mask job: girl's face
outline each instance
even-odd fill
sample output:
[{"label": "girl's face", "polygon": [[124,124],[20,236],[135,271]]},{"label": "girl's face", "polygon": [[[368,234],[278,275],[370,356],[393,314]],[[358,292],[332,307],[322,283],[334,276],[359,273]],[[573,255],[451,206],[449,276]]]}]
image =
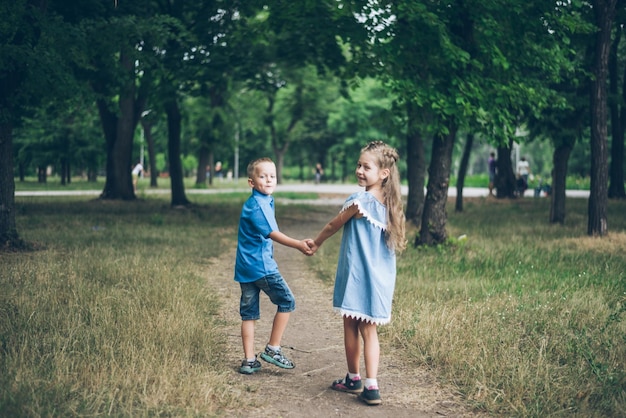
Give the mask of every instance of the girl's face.
[{"label": "girl's face", "polygon": [[268,162],[261,162],[255,168],[253,177],[248,179],[249,186],[266,195],[272,195],[277,183],[276,168],[274,163]]},{"label": "girl's face", "polygon": [[389,173],[389,169],[380,169],[376,163],[376,158],[371,152],[365,152],[361,154],[357,163],[356,174],[359,186],[364,187],[367,191],[374,187],[381,187],[384,179],[388,177]]}]

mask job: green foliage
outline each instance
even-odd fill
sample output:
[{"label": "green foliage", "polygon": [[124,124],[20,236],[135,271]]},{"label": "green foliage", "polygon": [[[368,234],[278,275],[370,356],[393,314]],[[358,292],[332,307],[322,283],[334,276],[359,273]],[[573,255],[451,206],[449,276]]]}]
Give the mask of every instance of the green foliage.
[{"label": "green foliage", "polygon": [[183,172],[185,177],[188,177],[194,173],[198,167],[198,162],[197,158],[193,155],[188,155],[184,157],[182,157],[183,168]]}]

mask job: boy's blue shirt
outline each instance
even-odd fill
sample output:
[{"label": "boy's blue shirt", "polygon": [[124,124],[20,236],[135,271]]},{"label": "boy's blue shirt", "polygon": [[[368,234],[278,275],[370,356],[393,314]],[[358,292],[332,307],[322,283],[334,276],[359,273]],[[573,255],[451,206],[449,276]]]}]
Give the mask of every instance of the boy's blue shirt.
[{"label": "boy's blue shirt", "polygon": [[278,273],[278,267],[273,255],[273,242],[269,235],[274,231],[278,231],[273,204],[274,200],[271,195],[265,195],[253,189],[252,194],[243,205],[239,222],[238,241],[234,279],[238,282],[245,283],[255,281],[270,274]]}]

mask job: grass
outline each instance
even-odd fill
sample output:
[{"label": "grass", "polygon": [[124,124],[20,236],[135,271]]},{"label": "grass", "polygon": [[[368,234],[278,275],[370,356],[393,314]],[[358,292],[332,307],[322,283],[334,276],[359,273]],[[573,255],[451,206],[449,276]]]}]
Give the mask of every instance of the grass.
[{"label": "grass", "polygon": [[[393,319],[390,327],[381,327],[381,341],[399,347],[414,363],[432,368],[443,381],[454,386],[475,409],[499,416],[541,417],[562,415],[588,417],[626,416],[626,202],[610,202],[609,214],[610,236],[601,239],[586,237],[586,199],[571,199],[567,201],[568,216],[565,226],[550,225],[546,222],[549,209],[549,199],[524,199],[513,202],[478,199],[466,202],[464,213],[450,213],[448,220],[450,243],[434,248],[410,248],[399,257]],[[321,277],[332,281],[339,241],[333,237],[313,260]],[[409,242],[415,236],[416,230],[409,232]]]},{"label": "grass", "polygon": [[[237,220],[246,192],[193,196],[194,206],[187,210],[171,209],[167,196],[148,196],[133,202],[105,202],[78,197],[16,197],[17,224],[20,235],[40,248],[32,253],[0,254],[0,416],[68,416],[101,415],[130,416],[213,416],[235,407],[246,407],[246,389],[231,381],[232,366],[220,361],[227,339],[220,314],[220,292],[207,286],[208,259],[235,245]],[[609,236],[601,239],[586,237],[586,199],[568,199],[565,226],[547,224],[549,200],[528,198],[511,202],[492,199],[467,199],[464,213],[448,213],[449,244],[433,248],[410,248],[398,258],[398,276],[392,324],[381,328],[382,345],[399,347],[414,364],[431,368],[444,383],[454,385],[472,407],[493,415],[535,417],[568,415],[597,417],[626,415],[626,255],[626,202],[609,201]],[[325,281],[333,280],[339,241],[338,234],[325,243],[316,257],[306,259]],[[290,216],[307,221],[306,205],[290,205]],[[409,242],[417,231],[409,230]]]},{"label": "grass", "polygon": [[217,312],[220,305],[219,292],[206,287],[207,259],[222,252],[224,241],[233,243],[240,204],[236,202],[197,206],[190,210],[172,210],[166,201],[155,199],[127,203],[88,201],[72,198],[18,199],[18,227],[24,239],[36,242],[40,250],[32,253],[0,254],[0,416],[81,416],[85,415],[148,416],[178,416],[211,415],[221,408],[244,404],[228,381],[230,372],[225,370],[219,354],[225,350],[225,338]]}]

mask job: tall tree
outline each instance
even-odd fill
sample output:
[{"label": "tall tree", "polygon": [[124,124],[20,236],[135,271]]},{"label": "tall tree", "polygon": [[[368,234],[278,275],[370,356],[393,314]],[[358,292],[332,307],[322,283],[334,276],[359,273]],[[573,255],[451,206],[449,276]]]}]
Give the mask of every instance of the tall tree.
[{"label": "tall tree", "polygon": [[70,71],[67,64],[67,59],[73,56],[75,51],[69,39],[73,32],[63,21],[48,11],[46,1],[32,0],[0,1],[0,14],[3,18],[3,23],[0,27],[0,249],[18,249],[29,247],[19,236],[15,221],[13,142],[13,134],[14,130],[28,110],[52,97],[60,98],[65,97],[76,87],[67,75]]},{"label": "tall tree", "polygon": [[[608,67],[609,75],[609,103],[611,127],[611,142],[609,176],[610,181],[608,191],[608,197],[613,198],[622,199],[626,198],[626,189],[624,183],[624,158],[626,122],[626,73],[626,66],[620,58],[619,54],[620,48],[623,52],[624,46],[619,47],[623,42],[623,33],[625,29],[623,23],[626,18],[626,12],[623,8],[618,6],[618,10],[614,32]],[[623,70],[620,77],[620,60]],[[621,78],[621,95],[620,92],[620,80]]]},{"label": "tall tree", "polygon": [[407,127],[406,142],[407,176],[409,191],[407,198],[407,204],[405,212],[406,218],[416,226],[420,226],[425,195],[424,191],[425,185],[425,156],[424,143],[419,122],[418,108],[411,100],[406,101]]},{"label": "tall tree", "polygon": [[593,0],[592,7],[596,26],[598,30],[595,37],[594,58],[592,68],[593,78],[591,84],[591,158],[590,191],[588,210],[588,226],[587,233],[592,236],[604,236],[608,234],[607,208],[608,204],[608,175],[607,122],[608,118],[607,111],[607,93],[608,65],[611,42],[611,32],[617,0]]}]

